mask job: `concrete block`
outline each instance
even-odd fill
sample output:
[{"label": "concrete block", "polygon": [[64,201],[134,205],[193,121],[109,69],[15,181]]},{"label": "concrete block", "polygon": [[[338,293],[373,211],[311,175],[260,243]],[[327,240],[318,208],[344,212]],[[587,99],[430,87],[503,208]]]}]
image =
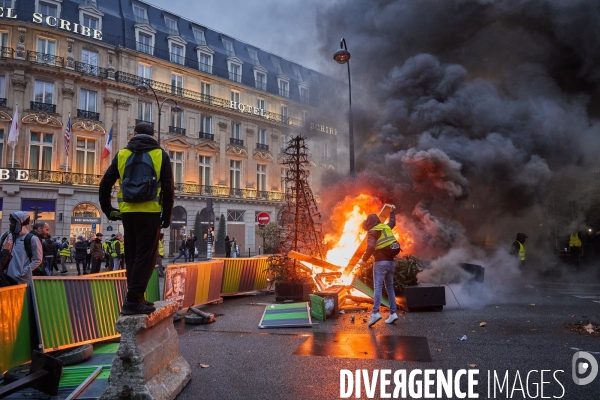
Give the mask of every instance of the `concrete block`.
[{"label": "concrete block", "polygon": [[170,301],[155,302],[156,311],[148,315],[121,316],[115,324],[115,328],[121,335],[120,347],[115,356],[112,363],[108,387],[100,398],[104,400],[119,398],[151,400],[157,399],[164,400],[175,399],[191,378],[191,369],[188,363],[179,353],[178,336],[173,323],[173,316],[177,311],[177,303]]}]

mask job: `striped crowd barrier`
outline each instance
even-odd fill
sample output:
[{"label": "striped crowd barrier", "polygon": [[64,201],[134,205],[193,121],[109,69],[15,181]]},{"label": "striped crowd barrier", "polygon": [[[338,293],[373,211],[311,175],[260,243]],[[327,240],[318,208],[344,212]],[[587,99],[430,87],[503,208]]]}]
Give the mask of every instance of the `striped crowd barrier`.
[{"label": "striped crowd barrier", "polygon": [[30,321],[29,304],[27,292],[27,285],[22,284],[3,288],[0,288],[0,374],[31,359],[31,349],[30,334],[31,330]]},{"label": "striped crowd barrier", "polygon": [[224,265],[223,261],[214,259],[209,261],[169,265],[166,271],[163,299],[171,301],[177,301],[179,304],[179,309],[185,309],[193,305],[200,305],[219,301],[220,299]]},{"label": "striped crowd barrier", "polygon": [[33,293],[41,351],[51,351],[119,337],[120,335],[115,329],[115,323],[119,317],[126,291],[126,277],[102,277],[95,275],[85,275],[78,277],[33,277]]},{"label": "striped crowd barrier", "polygon": [[[159,286],[159,279],[158,268],[154,268],[153,273],[148,283],[145,295],[146,300],[153,302],[160,301]],[[97,277],[126,277],[126,270],[124,269],[113,271],[107,271],[95,274],[90,276]],[[83,278],[88,276],[84,275],[82,276],[78,276],[78,278]]]},{"label": "striped crowd barrier", "polygon": [[255,257],[253,258],[215,258],[212,260],[220,260],[224,262],[223,282],[221,288],[221,294],[225,296],[228,295],[235,295],[259,290],[263,290],[267,288],[269,283],[267,279],[269,275],[268,268],[268,257]]}]

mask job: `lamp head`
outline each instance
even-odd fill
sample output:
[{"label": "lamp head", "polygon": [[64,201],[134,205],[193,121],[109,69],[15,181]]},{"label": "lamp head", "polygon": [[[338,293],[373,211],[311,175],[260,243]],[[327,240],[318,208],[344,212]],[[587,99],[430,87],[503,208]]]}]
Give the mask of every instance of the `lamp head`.
[{"label": "lamp head", "polygon": [[171,107],[171,111],[176,114],[178,114],[183,111],[176,103],[175,105]]},{"label": "lamp head", "polygon": [[334,53],[333,58],[337,63],[342,64],[348,62],[351,56],[349,52],[345,49],[344,48],[340,48]]},{"label": "lamp head", "polygon": [[148,90],[148,88],[146,84],[138,84],[135,89],[138,94],[143,95],[147,94]]}]

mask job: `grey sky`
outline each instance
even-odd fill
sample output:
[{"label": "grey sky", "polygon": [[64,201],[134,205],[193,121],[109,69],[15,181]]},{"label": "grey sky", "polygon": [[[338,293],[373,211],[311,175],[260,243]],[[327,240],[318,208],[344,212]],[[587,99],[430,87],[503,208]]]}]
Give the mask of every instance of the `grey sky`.
[{"label": "grey sky", "polygon": [[[199,1],[145,0],[149,3],[232,37],[310,68],[324,72],[331,59],[324,60],[318,50],[320,46],[317,31],[317,12],[319,5],[333,2],[320,0],[248,0],[244,1],[236,0],[203,0]],[[332,43],[332,55],[335,50],[338,43]]]}]

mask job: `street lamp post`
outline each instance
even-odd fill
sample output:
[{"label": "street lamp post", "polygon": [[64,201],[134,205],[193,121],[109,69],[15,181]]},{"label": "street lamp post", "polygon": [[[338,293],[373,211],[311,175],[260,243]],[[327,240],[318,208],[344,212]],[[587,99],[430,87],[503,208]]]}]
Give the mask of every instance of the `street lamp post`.
[{"label": "street lamp post", "polygon": [[337,63],[342,64],[347,64],[348,73],[349,93],[349,152],[350,174],[353,178],[355,175],[354,150],[353,123],[351,100],[351,84],[350,65],[349,60],[351,56],[347,49],[346,42],[343,37],[340,42],[340,48],[334,53],[333,58]]},{"label": "street lamp post", "polygon": [[159,146],[161,142],[161,112],[163,104],[168,100],[172,101],[175,105],[171,107],[171,112],[178,114],[183,110],[178,106],[176,101],[170,98],[166,98],[161,102],[160,102],[156,93],[154,89],[148,83],[144,81],[136,86],[136,92],[141,95],[144,95],[148,93],[148,88],[150,88],[154,95],[157,102],[158,108],[158,131],[157,135],[158,141]]}]

